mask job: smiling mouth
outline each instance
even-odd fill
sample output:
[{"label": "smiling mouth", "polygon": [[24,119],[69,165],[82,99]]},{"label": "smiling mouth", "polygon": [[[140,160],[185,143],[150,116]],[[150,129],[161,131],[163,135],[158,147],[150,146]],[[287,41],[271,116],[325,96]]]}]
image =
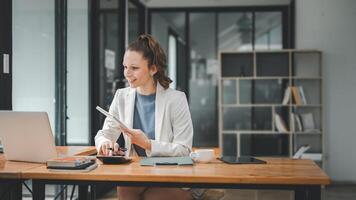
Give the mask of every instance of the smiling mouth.
[{"label": "smiling mouth", "polygon": [[133,83],[137,80],[135,79],[131,80],[128,80],[129,83]]}]

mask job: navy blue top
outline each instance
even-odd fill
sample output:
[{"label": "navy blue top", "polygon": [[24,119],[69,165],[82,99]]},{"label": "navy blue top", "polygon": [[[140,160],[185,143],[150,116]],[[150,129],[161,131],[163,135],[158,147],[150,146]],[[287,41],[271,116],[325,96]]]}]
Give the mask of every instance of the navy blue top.
[{"label": "navy blue top", "polygon": [[[133,128],[136,129],[140,129],[146,134],[148,138],[154,140],[155,138],[155,100],[156,94],[146,95],[142,95],[136,92],[135,105],[134,111]],[[147,156],[144,149],[134,144],[134,147],[136,151],[139,156]]]}]

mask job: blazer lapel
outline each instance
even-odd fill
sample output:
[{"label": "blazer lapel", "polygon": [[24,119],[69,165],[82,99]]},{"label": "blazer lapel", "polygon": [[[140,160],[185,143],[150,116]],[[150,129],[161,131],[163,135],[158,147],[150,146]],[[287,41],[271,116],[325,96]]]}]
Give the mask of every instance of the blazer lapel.
[{"label": "blazer lapel", "polygon": [[161,133],[162,129],[163,118],[164,114],[164,110],[166,101],[165,102],[164,95],[165,91],[163,87],[157,82],[156,94],[155,105],[155,140],[160,140]]},{"label": "blazer lapel", "polygon": [[[125,106],[125,115],[126,115],[124,119],[125,123],[128,127],[128,128],[132,128],[133,126],[134,109],[135,103],[135,98],[136,90],[131,88],[127,94],[126,93]],[[129,153],[132,151],[131,144],[132,144],[130,138],[124,134],[124,137],[128,154],[132,155],[132,153]]]},{"label": "blazer lapel", "polygon": [[126,114],[125,118],[125,122],[128,127],[131,128],[133,127],[134,108],[135,104],[135,98],[136,90],[131,88],[126,97],[125,106],[125,114]]}]

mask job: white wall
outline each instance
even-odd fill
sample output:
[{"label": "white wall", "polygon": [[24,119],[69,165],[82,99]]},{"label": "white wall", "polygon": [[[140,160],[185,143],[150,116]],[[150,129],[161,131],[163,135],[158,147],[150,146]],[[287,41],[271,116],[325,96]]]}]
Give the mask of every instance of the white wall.
[{"label": "white wall", "polygon": [[324,101],[325,127],[326,131],[324,136],[326,157],[326,173],[335,181],[351,181],[356,182],[356,103],[356,93],[355,89],[356,81],[356,27],[355,23],[356,17],[356,0],[296,0],[296,48],[314,48],[319,49],[323,52],[324,80],[324,93],[323,97]]}]

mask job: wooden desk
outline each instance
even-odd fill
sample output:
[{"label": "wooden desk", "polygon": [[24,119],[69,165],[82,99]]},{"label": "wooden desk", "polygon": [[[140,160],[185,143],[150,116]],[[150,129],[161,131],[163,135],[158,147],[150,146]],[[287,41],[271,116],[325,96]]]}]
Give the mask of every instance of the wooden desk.
[{"label": "wooden desk", "polygon": [[[4,154],[0,154],[0,199],[3,194],[8,195],[6,199],[22,199],[22,184],[23,180],[22,173],[23,172],[32,168],[44,166],[44,164],[38,163],[10,161],[5,160]],[[89,155],[95,153],[96,151],[95,147],[81,146],[77,146],[69,147],[57,146],[57,152],[61,155],[65,156],[78,155]]]},{"label": "wooden desk", "polygon": [[42,166],[42,164],[36,163],[29,163],[21,162],[9,161],[5,160],[4,154],[0,154],[0,200],[1,198],[8,199],[22,199],[22,186],[21,173],[22,171],[36,167]]},{"label": "wooden desk", "polygon": [[84,156],[96,154],[96,148],[93,146],[57,146],[57,152],[58,152],[60,156],[69,156],[73,155],[80,156]]},{"label": "wooden desk", "polygon": [[121,165],[101,165],[96,169],[88,173],[58,172],[49,172],[45,166],[36,167],[25,171],[22,174],[23,178],[32,179],[35,186],[34,191],[34,199],[44,199],[44,183],[86,184],[90,185],[99,182],[112,182],[118,185],[135,186],[150,186],[181,187],[216,188],[265,189],[283,189],[295,191],[295,199],[320,200],[321,185],[326,185],[330,183],[329,177],[311,160],[296,160],[280,158],[260,158],[268,162],[267,164],[251,165],[231,165],[223,163],[217,160],[213,163],[204,164],[198,163],[193,166],[158,166],[154,167],[148,166],[140,166],[137,158],[133,163]]}]

